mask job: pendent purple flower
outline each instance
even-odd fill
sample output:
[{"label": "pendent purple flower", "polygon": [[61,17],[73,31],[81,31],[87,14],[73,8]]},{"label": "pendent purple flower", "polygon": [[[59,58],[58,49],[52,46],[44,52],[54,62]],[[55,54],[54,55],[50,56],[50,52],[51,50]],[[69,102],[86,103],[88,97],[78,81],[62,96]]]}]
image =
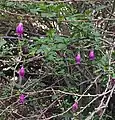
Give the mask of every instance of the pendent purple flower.
[{"label": "pendent purple flower", "polygon": [[23,66],[22,66],[18,73],[19,73],[19,77],[22,78],[23,78],[25,74],[25,70]]},{"label": "pendent purple flower", "polygon": [[72,106],[72,111],[75,112],[78,110],[78,102],[75,102]]},{"label": "pendent purple flower", "polygon": [[90,50],[89,54],[89,58],[90,60],[94,60],[95,58],[94,50]]},{"label": "pendent purple flower", "polygon": [[81,58],[80,54],[77,54],[76,58],[75,56],[76,64],[80,64],[81,60]]},{"label": "pendent purple flower", "polygon": [[21,24],[20,22],[16,28],[16,32],[19,38],[20,37],[21,38],[23,34],[24,30],[22,22]]},{"label": "pendent purple flower", "polygon": [[22,94],[19,96],[19,100],[20,104],[24,104],[25,100],[25,98],[26,98],[24,94]]}]

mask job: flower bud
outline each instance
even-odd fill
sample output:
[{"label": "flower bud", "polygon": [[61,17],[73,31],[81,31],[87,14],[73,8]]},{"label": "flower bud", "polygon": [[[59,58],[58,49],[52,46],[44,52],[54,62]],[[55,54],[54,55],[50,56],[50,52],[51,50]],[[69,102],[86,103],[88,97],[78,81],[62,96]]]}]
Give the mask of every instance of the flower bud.
[{"label": "flower bud", "polygon": [[22,79],[23,76],[24,78],[25,72],[23,65],[19,71],[19,75]]},{"label": "flower bud", "polygon": [[28,46],[23,46],[22,49],[23,54],[28,54],[29,52]]},{"label": "flower bud", "polygon": [[81,58],[80,54],[77,54],[77,56],[75,58],[77,64],[80,64],[81,60]]},{"label": "flower bud", "polygon": [[16,28],[16,32],[19,37],[22,37],[22,35],[24,31],[23,24],[21,23],[20,22]]},{"label": "flower bud", "polygon": [[75,112],[78,110],[78,103],[76,101],[72,106],[72,111]]},{"label": "flower bud", "polygon": [[90,50],[89,54],[89,58],[90,60],[94,60],[95,59],[95,55],[93,50]]},{"label": "flower bud", "polygon": [[110,81],[112,86],[114,86],[115,84],[115,78],[113,76],[113,79],[112,77]]},{"label": "flower bud", "polygon": [[23,104],[25,100],[25,96],[26,95],[22,94],[19,96],[19,100],[20,104]]}]

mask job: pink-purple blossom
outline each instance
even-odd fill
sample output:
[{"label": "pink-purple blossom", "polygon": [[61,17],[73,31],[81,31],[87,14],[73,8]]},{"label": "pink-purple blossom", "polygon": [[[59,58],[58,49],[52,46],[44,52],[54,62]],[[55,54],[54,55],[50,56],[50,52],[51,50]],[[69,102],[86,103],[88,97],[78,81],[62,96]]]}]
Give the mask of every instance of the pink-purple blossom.
[{"label": "pink-purple blossom", "polygon": [[20,104],[24,104],[25,100],[25,96],[26,95],[22,94],[19,96],[19,100]]},{"label": "pink-purple blossom", "polygon": [[24,31],[23,24],[20,22],[16,28],[16,32],[19,37],[22,37]]},{"label": "pink-purple blossom", "polygon": [[72,111],[75,112],[78,110],[78,102],[75,102],[72,106]]},{"label": "pink-purple blossom", "polygon": [[25,70],[23,66],[22,66],[19,71],[20,72],[18,72],[20,77],[23,78],[25,74]]},{"label": "pink-purple blossom", "polygon": [[89,58],[90,60],[94,60],[95,58],[94,50],[90,50],[89,54]]},{"label": "pink-purple blossom", "polygon": [[78,53],[76,57],[75,58],[77,64],[80,64],[81,60],[81,57],[79,53]]}]

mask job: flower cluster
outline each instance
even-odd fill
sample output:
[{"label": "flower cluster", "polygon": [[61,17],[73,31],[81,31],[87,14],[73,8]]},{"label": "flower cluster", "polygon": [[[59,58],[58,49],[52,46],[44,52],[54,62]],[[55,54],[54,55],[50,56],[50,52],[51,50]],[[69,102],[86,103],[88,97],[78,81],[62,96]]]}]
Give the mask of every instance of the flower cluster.
[{"label": "flower cluster", "polygon": [[[22,38],[24,31],[23,24],[20,22],[16,28],[16,32],[19,38]],[[24,78],[25,74],[25,71],[24,66],[22,66],[19,71],[18,73],[20,78]],[[25,100],[25,98],[26,98],[24,94],[22,94],[19,96],[19,100],[20,104],[24,104]],[[91,61],[95,59],[95,55],[93,50],[90,50],[89,54],[89,58]],[[72,106],[72,111],[75,112],[78,110],[78,102],[75,101],[73,105]],[[81,62],[81,58],[80,53],[78,53],[75,58],[77,64],[80,64]]]},{"label": "flower cluster", "polygon": [[[20,22],[16,28],[16,32],[19,38],[23,38],[22,37],[24,31],[23,24]],[[23,66],[22,66],[19,71],[18,73],[19,75],[20,80],[22,80],[23,77],[24,79],[25,71],[25,70]],[[19,100],[20,104],[24,104],[25,100],[25,98],[26,98],[24,94],[22,94],[19,96]]]},{"label": "flower cluster", "polygon": [[[16,32],[19,38],[21,38],[23,34],[24,30],[23,25],[24,24],[20,22],[16,28]],[[18,73],[20,78],[23,78],[25,74],[25,71],[23,66],[22,66]]]},{"label": "flower cluster", "polygon": [[[90,50],[89,54],[89,58],[92,62],[95,58],[94,50]],[[76,62],[76,64],[80,64],[81,60],[81,58],[80,53],[78,53],[75,58]]]}]

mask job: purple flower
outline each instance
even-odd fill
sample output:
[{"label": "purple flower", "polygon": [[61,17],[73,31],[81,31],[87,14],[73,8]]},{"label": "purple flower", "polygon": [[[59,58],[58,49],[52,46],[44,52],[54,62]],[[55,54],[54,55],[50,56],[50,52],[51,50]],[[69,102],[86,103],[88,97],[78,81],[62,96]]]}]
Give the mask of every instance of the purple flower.
[{"label": "purple flower", "polygon": [[72,111],[75,112],[77,111],[78,107],[78,103],[76,101],[72,106]]},{"label": "purple flower", "polygon": [[20,104],[23,104],[25,101],[25,96],[26,95],[22,94],[19,96],[19,100]]},{"label": "purple flower", "polygon": [[114,86],[115,84],[115,78],[111,78],[111,80],[110,81],[112,86]]},{"label": "purple flower", "polygon": [[18,75],[22,78],[23,78],[25,74],[25,70],[23,66],[22,66],[18,73],[20,74]]},{"label": "purple flower", "polygon": [[22,35],[24,31],[23,24],[21,23],[20,22],[16,28],[16,32],[19,37],[22,37]]},{"label": "purple flower", "polygon": [[81,60],[81,58],[80,54],[77,54],[77,56],[75,58],[77,64],[80,64]]},{"label": "purple flower", "polygon": [[94,60],[95,59],[95,55],[93,50],[90,50],[89,54],[89,58],[90,60]]}]

